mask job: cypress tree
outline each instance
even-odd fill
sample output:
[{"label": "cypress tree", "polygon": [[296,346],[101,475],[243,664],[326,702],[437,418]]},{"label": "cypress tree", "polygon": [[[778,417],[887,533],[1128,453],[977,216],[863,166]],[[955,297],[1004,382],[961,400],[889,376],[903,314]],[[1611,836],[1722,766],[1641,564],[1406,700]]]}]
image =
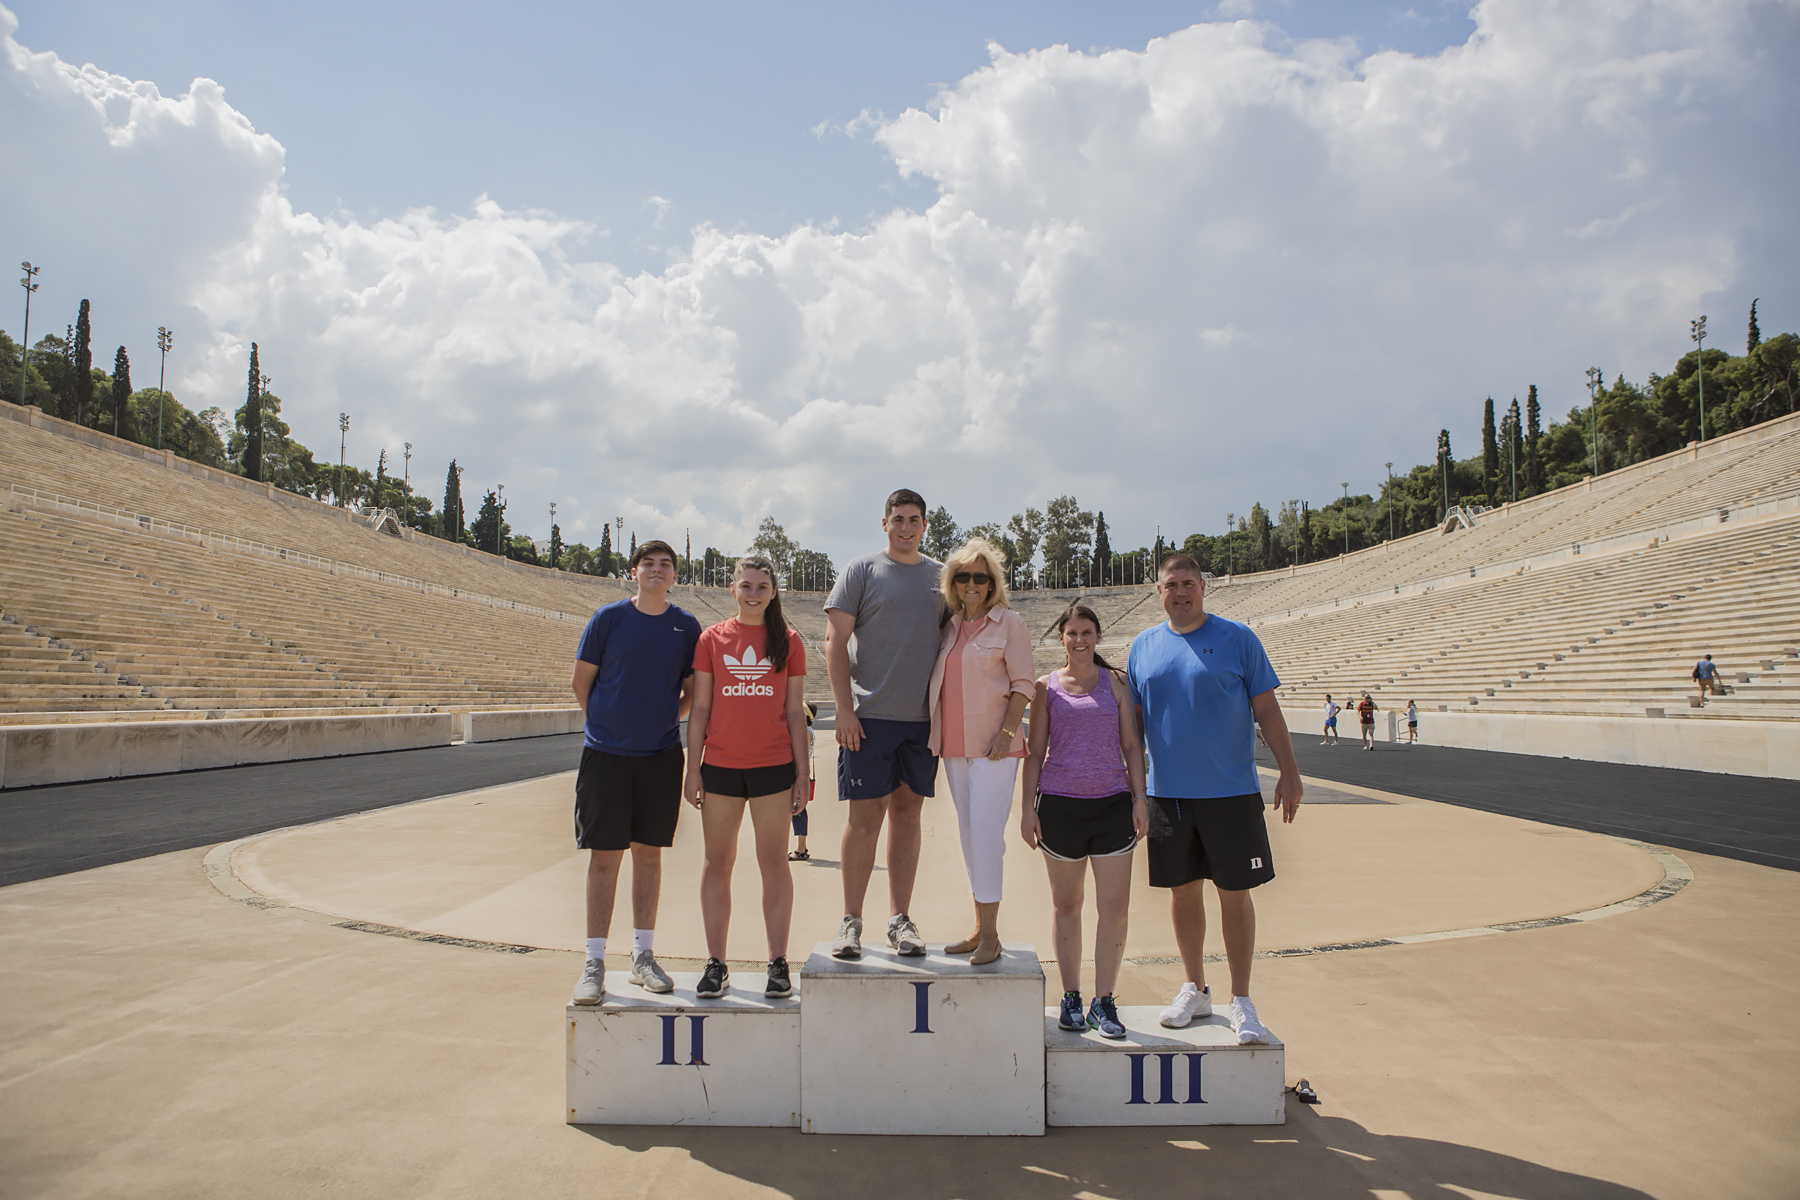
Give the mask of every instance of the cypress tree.
[{"label": "cypress tree", "polygon": [[1493,399],[1489,395],[1485,404],[1482,437],[1482,456],[1484,480],[1484,487],[1489,503],[1493,503],[1498,492],[1499,452]]},{"label": "cypress tree", "polygon": [[1534,384],[1529,386],[1525,416],[1525,439],[1526,497],[1536,495],[1544,491],[1545,479],[1540,449],[1541,427],[1541,416],[1537,388]]},{"label": "cypress tree", "polygon": [[90,302],[84,298],[80,303],[77,321],[74,332],[75,352],[74,393],[74,421],[79,424],[87,423],[92,405],[93,391],[91,341]]},{"label": "cypress tree", "polygon": [[1109,578],[1112,556],[1108,531],[1103,511],[1096,513],[1095,535],[1091,583],[1095,586],[1103,586],[1110,582]]},{"label": "cypress tree", "polygon": [[602,568],[600,573],[609,576],[613,575],[615,566],[612,553],[611,530],[611,524],[603,522],[601,539],[598,554]]},{"label": "cypress tree", "polygon": [[113,373],[111,394],[114,422],[114,435],[128,439],[137,440],[132,424],[129,400],[132,391],[129,360],[126,348],[120,345],[116,352]]},{"label": "cypress tree", "polygon": [[456,461],[452,458],[448,469],[443,502],[443,535],[446,540],[458,543],[462,541],[464,518],[460,494],[460,474]]},{"label": "cypress tree", "polygon": [[1750,310],[1746,355],[1754,351],[1761,342],[1760,331],[1756,311],[1759,300],[1754,298]]},{"label": "cypress tree", "polygon": [[262,390],[258,345],[253,341],[249,363],[244,427],[246,437],[242,465],[245,477],[259,482],[263,478],[263,447]]},{"label": "cypress tree", "polygon": [[1310,504],[1303,501],[1301,505],[1297,551],[1297,561],[1302,564],[1311,561],[1313,552],[1312,541]]},{"label": "cypress tree", "polygon": [[559,525],[553,523],[550,532],[549,561],[548,565],[555,569],[561,569],[564,546]]}]

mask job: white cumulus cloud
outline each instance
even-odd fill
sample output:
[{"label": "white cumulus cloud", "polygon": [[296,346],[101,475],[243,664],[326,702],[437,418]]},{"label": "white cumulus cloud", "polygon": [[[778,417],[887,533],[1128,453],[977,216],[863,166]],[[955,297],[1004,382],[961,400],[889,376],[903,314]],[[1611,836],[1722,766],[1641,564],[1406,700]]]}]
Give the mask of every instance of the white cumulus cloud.
[{"label": "white cumulus cloud", "polygon": [[478,197],[456,212],[421,208],[389,221],[295,211],[283,192],[283,148],[204,78],[180,96],[19,45],[13,16],[0,8],[0,155],[12,166],[0,207],[7,245],[44,266],[44,329],[85,294],[95,302],[96,344],[124,341],[146,361],[156,324],[177,329],[172,386],[193,406],[240,404],[249,341],[257,341],[299,436],[322,451],[347,411],[355,459],[409,439],[429,491],[455,455],[475,488],[506,482],[514,525],[542,534],[553,499],[568,538],[590,540],[616,515],[639,534],[741,549],[764,514],[840,559],[873,546],[881,496],[911,485],[970,524],[1067,491],[1107,511],[1116,546],[1213,527],[1255,499],[1324,498],[1346,477],[1372,489],[1381,461],[1427,461],[1441,424],[1466,448],[1483,399],[1541,386],[1552,414],[1578,399],[1585,366],[1640,377],[1681,353],[1688,318],[1709,309],[1723,328],[1758,295],[1767,328],[1796,321],[1793,131],[1800,7],[1724,0],[1486,0],[1469,41],[1430,58],[1288,39],[1273,24],[1224,20],[1174,32],[1139,51],[1003,50],[924,109],[861,124],[905,175],[935,184],[937,200],[846,231],[832,221],[762,234],[698,226],[664,271],[627,274],[607,261],[604,230]]}]

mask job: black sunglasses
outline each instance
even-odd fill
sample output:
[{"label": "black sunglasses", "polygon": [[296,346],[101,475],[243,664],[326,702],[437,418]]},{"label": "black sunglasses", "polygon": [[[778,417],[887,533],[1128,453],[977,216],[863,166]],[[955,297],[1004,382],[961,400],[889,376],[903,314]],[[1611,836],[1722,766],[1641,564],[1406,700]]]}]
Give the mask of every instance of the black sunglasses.
[{"label": "black sunglasses", "polygon": [[965,571],[953,574],[953,582],[957,584],[966,584],[972,582],[976,584],[985,585],[990,582],[991,576],[985,572],[969,572]]}]

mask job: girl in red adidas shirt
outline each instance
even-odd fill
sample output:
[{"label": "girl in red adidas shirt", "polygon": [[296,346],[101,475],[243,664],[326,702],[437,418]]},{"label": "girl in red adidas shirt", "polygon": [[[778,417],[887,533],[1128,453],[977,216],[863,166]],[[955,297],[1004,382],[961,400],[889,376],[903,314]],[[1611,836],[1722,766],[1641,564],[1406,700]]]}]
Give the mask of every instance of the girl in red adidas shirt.
[{"label": "girl in red adidas shirt", "polygon": [[731,585],[739,614],[702,632],[695,652],[687,772],[683,795],[702,812],[705,858],[701,882],[701,907],[709,957],[695,994],[702,999],[722,997],[727,987],[726,945],[731,912],[731,879],[745,806],[750,809],[763,888],[763,908],[770,956],[765,996],[784,997],[793,993],[786,954],[793,900],[793,885],[787,858],[789,822],[808,802],[804,701],[805,643],[783,620],[774,565],[765,557],[753,555],[739,560]]}]

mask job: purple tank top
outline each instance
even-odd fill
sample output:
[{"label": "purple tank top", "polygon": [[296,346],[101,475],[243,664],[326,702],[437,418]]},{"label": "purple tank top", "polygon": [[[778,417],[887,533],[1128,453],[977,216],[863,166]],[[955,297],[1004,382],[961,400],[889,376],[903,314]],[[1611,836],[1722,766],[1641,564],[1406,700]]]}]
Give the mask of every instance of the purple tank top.
[{"label": "purple tank top", "polygon": [[1071,694],[1061,687],[1058,672],[1051,672],[1046,685],[1050,735],[1046,758],[1039,780],[1039,793],[1080,798],[1097,798],[1111,796],[1129,790],[1129,777],[1120,753],[1119,715],[1109,673],[1103,670],[1097,686],[1086,695]]}]

